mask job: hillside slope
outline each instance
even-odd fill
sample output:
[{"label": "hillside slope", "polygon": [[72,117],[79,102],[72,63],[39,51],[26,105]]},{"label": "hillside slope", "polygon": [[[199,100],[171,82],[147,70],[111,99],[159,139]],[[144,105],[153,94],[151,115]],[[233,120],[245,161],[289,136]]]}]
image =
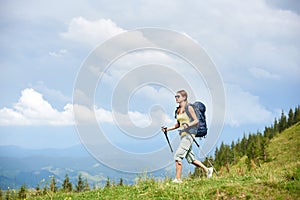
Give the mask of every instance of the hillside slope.
[{"label": "hillside slope", "polygon": [[[80,193],[65,193],[59,192],[53,195],[54,199],[300,199],[300,123],[297,123],[272,139],[267,149],[269,161],[259,166],[253,165],[252,169],[248,169],[245,163],[245,158],[241,159],[238,164],[229,167],[229,172],[225,170],[221,172],[219,176],[215,176],[211,179],[201,178],[194,179],[186,178],[182,184],[173,184],[169,178],[160,181],[153,178],[143,177],[133,186],[123,185],[125,186],[112,186],[97,190]],[[30,197],[27,199],[46,199],[53,194],[47,196]]]}]

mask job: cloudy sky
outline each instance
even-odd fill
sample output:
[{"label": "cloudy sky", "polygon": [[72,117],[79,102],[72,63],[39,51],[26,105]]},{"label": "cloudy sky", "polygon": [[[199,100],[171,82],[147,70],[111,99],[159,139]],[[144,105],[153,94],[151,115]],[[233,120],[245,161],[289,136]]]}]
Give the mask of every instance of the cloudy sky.
[{"label": "cloudy sky", "polygon": [[[112,37],[127,31],[143,27],[155,27],[173,30],[188,36],[198,43],[206,52],[214,63],[223,81],[226,99],[226,115],[223,130],[219,141],[231,142],[246,133],[264,129],[264,125],[270,125],[276,117],[280,116],[281,110],[286,110],[299,104],[300,94],[298,90],[300,83],[300,6],[298,1],[260,0],[244,1],[240,0],[210,1],[182,1],[176,0],[132,1],[128,3],[121,1],[62,1],[8,1],[0,0],[0,15],[0,86],[2,94],[0,100],[0,145],[16,145],[29,148],[39,148],[52,147],[63,148],[81,143],[76,130],[72,102],[74,86],[81,67],[87,58],[96,47]],[[110,106],[113,90],[125,74],[134,69],[131,67],[155,62],[167,66],[171,66],[192,82],[192,74],[185,62],[167,53],[149,50],[129,54],[117,60],[114,64],[104,75],[96,89],[94,110],[98,121],[107,132],[122,132],[115,121]],[[150,124],[149,109],[153,105],[165,105],[166,111],[162,118],[165,125],[173,125],[174,95],[169,89],[149,84],[138,87],[128,101],[129,108],[127,114],[135,126],[146,127]],[[122,136],[116,136],[122,138],[121,148],[129,148],[132,141]],[[156,135],[154,151],[166,143]],[[210,107],[210,100],[206,95],[209,91],[198,94]],[[89,115],[87,110],[82,109],[82,117],[88,119]],[[98,68],[91,66],[91,70],[97,72]],[[212,119],[209,109],[207,118]],[[160,124],[156,124],[158,132]]]}]

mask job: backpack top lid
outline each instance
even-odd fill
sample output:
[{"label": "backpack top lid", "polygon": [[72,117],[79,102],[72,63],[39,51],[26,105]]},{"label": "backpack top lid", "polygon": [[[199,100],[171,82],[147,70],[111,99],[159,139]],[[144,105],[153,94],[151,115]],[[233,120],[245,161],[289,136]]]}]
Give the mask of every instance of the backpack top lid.
[{"label": "backpack top lid", "polygon": [[201,113],[205,113],[206,109],[205,105],[201,102],[197,101],[194,103],[194,106],[198,107]]}]

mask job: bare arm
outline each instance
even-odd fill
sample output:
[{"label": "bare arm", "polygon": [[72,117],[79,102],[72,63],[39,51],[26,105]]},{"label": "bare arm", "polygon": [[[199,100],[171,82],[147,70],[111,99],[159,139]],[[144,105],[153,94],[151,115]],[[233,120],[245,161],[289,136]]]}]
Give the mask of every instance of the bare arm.
[{"label": "bare arm", "polygon": [[168,131],[174,130],[180,127],[178,120],[177,122],[174,126],[170,127],[162,127],[162,131],[164,132],[165,130]]},{"label": "bare arm", "polygon": [[179,128],[179,125],[180,127],[178,120],[177,122],[174,126],[170,127],[167,128],[167,131],[175,130],[175,129]]}]

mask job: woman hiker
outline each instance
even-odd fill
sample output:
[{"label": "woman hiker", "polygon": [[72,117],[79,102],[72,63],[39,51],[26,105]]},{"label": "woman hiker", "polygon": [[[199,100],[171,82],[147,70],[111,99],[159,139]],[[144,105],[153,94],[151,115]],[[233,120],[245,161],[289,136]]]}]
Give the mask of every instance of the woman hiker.
[{"label": "woman hiker", "polygon": [[183,158],[187,159],[188,163],[195,165],[197,167],[201,167],[206,173],[208,178],[212,178],[213,168],[207,168],[204,164],[199,161],[195,159],[195,156],[192,150],[192,146],[193,140],[194,135],[186,132],[185,130],[189,127],[194,126],[198,124],[198,120],[196,116],[195,112],[192,106],[187,107],[192,119],[189,118],[185,110],[185,109],[188,104],[187,97],[189,96],[185,90],[181,90],[176,93],[175,99],[176,97],[176,101],[179,105],[176,111],[176,115],[177,123],[172,127],[163,127],[162,132],[174,130],[179,128],[180,132],[181,141],[177,150],[174,156],[176,167],[176,178],[172,181],[175,183],[181,183],[182,163]]}]

